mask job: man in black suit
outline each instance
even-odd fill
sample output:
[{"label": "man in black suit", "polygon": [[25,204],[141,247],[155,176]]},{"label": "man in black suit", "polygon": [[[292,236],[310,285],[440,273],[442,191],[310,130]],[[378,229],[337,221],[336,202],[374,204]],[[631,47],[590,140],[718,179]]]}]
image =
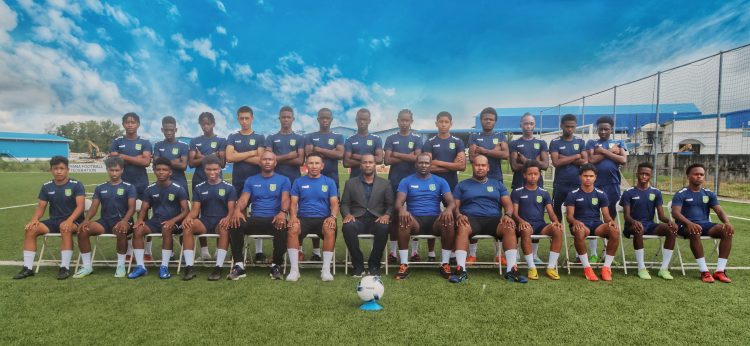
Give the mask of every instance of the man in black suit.
[{"label": "man in black suit", "polygon": [[394,204],[394,197],[390,182],[376,175],[376,168],[375,157],[370,154],[362,155],[360,167],[362,172],[360,176],[351,178],[346,182],[341,203],[341,210],[343,218],[343,225],[342,230],[346,244],[352,257],[353,277],[361,277],[364,271],[363,255],[360,249],[358,239],[358,234],[374,234],[374,244],[368,262],[369,275],[380,275],[380,262],[387,240],[389,223]]}]

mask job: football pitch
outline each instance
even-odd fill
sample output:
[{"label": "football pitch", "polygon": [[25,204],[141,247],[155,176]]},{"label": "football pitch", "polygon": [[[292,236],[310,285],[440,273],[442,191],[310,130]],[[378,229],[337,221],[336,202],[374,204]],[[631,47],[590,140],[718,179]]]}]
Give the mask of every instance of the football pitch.
[{"label": "football pitch", "polygon": [[[325,343],[392,344],[496,344],[510,342],[525,344],[714,344],[750,340],[748,283],[750,270],[728,270],[733,284],[702,284],[695,269],[682,276],[678,268],[671,269],[676,280],[668,282],[656,277],[656,269],[651,270],[653,280],[638,280],[634,264],[626,276],[621,269],[614,269],[614,282],[587,282],[578,269],[569,274],[561,267],[562,280],[554,282],[543,276],[525,285],[505,282],[494,269],[469,268],[469,283],[454,285],[439,277],[436,268],[413,269],[408,281],[398,282],[391,277],[397,268],[391,266],[391,276],[384,276],[385,293],[381,312],[365,312],[358,309],[360,302],[354,290],[358,279],[346,277],[341,265],[333,282],[320,282],[319,269],[302,269],[302,278],[296,283],[269,280],[267,268],[250,268],[246,279],[238,281],[207,282],[210,267],[200,267],[197,279],[183,283],[172,267],[173,279],[160,280],[153,266],[145,278],[134,280],[112,278],[114,267],[95,267],[95,273],[85,279],[56,281],[57,267],[43,267],[37,276],[18,281],[10,279],[20,266],[0,266],[0,318],[4,323],[0,336],[0,344],[155,344],[178,343],[205,344],[321,344]],[[40,184],[50,179],[49,173],[0,173],[0,208],[36,203]],[[33,212],[33,206],[0,209],[0,261],[20,261],[24,226]],[[750,205],[722,202],[737,230],[729,263],[729,267],[750,267],[750,220]],[[71,174],[84,183],[88,192],[106,179],[106,174]],[[487,241],[479,243],[479,260],[488,260],[494,256],[493,246]],[[679,239],[685,263],[694,263],[687,241]],[[102,240],[98,250],[113,258],[114,242]],[[336,255],[339,263],[343,263],[345,244],[339,234]],[[656,243],[646,241],[647,260],[658,251]],[[632,243],[625,238],[627,260],[634,261]],[[59,256],[57,241],[52,239],[49,250]],[[540,256],[546,260],[547,243],[541,241]],[[310,254],[310,242],[305,240],[306,254]],[[265,254],[270,254],[270,242],[266,242]],[[369,244],[363,241],[363,250],[368,254]],[[678,265],[676,252],[671,265]],[[426,251],[426,244],[422,244],[422,256]],[[158,254],[159,241],[153,245]],[[709,254],[711,245],[704,243]]]}]

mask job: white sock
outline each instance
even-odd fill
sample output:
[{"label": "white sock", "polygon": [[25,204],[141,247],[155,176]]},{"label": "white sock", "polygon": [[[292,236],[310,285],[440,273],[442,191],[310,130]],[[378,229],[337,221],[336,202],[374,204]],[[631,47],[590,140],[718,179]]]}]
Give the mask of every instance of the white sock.
[{"label": "white sock", "polygon": [[589,249],[593,255],[597,253],[597,246],[598,244],[597,239],[593,238],[595,239],[590,239],[588,240],[589,244]]},{"label": "white sock", "polygon": [[532,250],[533,258],[537,258],[538,257],[538,253],[539,243],[532,243]]},{"label": "white sock", "polygon": [[441,263],[446,264],[444,263],[449,263],[449,261],[451,256],[452,250],[441,249]]},{"label": "white sock", "polygon": [[403,264],[408,264],[409,262],[409,251],[408,249],[404,250],[400,250],[400,248],[398,251],[400,259],[400,263]]},{"label": "white sock", "polygon": [[605,255],[605,259],[604,266],[607,267],[611,267],[612,263],[614,259],[614,256],[609,255]]},{"label": "white sock", "polygon": [[728,261],[728,259],[724,258],[718,258],[717,263],[716,271],[720,272],[724,272]]},{"label": "white sock", "polygon": [[36,251],[28,251],[24,250],[23,253],[23,262],[24,267],[29,269],[33,269],[33,264],[35,256]]},{"label": "white sock", "polygon": [[455,251],[456,257],[457,265],[465,269],[467,253],[465,250],[457,250]]},{"label": "white sock", "polygon": [[244,263],[240,262],[235,262],[234,264],[235,266],[239,266],[240,268],[244,269]]},{"label": "white sock", "polygon": [[411,245],[411,249],[412,255],[417,254],[419,250],[419,240],[412,240]]},{"label": "white sock", "polygon": [[428,253],[428,257],[436,257],[436,255],[435,251],[429,251]]},{"label": "white sock", "polygon": [[133,251],[137,266],[144,266],[144,254],[145,250],[143,249],[134,249]]},{"label": "white sock", "polygon": [[145,251],[144,254],[152,255],[152,248],[153,242],[149,240],[145,242],[144,251]]},{"label": "white sock", "polygon": [[124,266],[125,264],[126,259],[126,255],[124,254],[119,254],[118,252],[117,257],[117,266]]},{"label": "white sock", "polygon": [[524,256],[526,261],[529,268],[536,268],[534,261],[534,255],[530,254]]},{"label": "white sock", "polygon": [[82,266],[85,268],[92,268],[91,257],[91,253],[89,252],[87,253],[81,253]]},{"label": "white sock", "polygon": [[671,258],[673,253],[673,250],[662,248],[662,261],[660,269],[665,270],[669,269],[669,263],[671,262]]},{"label": "white sock", "polygon": [[321,249],[319,248],[314,248],[312,251],[313,255],[321,256]]},{"label": "white sock", "polygon": [[216,266],[221,267],[222,267],[225,260],[227,254],[227,250],[221,249],[217,249],[216,256]]},{"label": "white sock", "polygon": [[390,251],[389,253],[394,255],[397,253],[397,249],[398,243],[397,241],[390,241],[389,243]]},{"label": "white sock", "polygon": [[330,265],[332,261],[333,257],[333,252],[331,251],[323,251],[323,265],[322,269],[324,273],[330,273]]},{"label": "white sock", "polygon": [[184,250],[183,254],[186,266],[193,266],[194,264],[194,250]]},{"label": "white sock", "polygon": [[696,259],[700,272],[707,272],[708,270],[708,268],[706,264],[705,259],[704,257]]},{"label": "white sock", "polygon": [[549,254],[549,259],[547,267],[549,269],[553,269],[557,267],[557,265],[558,259],[560,254],[556,252],[552,252],[552,250]]},{"label": "white sock", "polygon": [[127,246],[126,255],[132,255],[133,253],[133,249],[132,238],[127,240]]},{"label": "white sock", "polygon": [[470,242],[469,246],[469,250],[468,255],[472,257],[476,257],[477,253],[478,244],[471,244]]},{"label": "white sock", "polygon": [[72,250],[61,250],[61,267],[68,268],[70,267],[70,264],[73,252]]},{"label": "white sock", "polygon": [[206,247],[201,247],[201,257],[211,257],[210,254],[209,249],[206,245]]},{"label": "white sock", "polygon": [[507,265],[506,271],[509,272],[514,269],[516,265],[517,257],[517,249],[508,249],[510,250],[505,250],[505,254]]},{"label": "white sock", "polygon": [[161,266],[167,266],[169,265],[169,261],[172,253],[172,250],[168,250],[162,249],[162,253]]},{"label": "white sock", "polygon": [[590,264],[588,259],[588,255],[585,253],[583,254],[579,254],[578,256],[581,261],[581,263],[584,268],[589,267],[590,267]]},{"label": "white sock", "polygon": [[298,262],[298,258],[299,250],[294,248],[288,248],[287,250],[290,263],[290,271],[294,272],[299,270]]},{"label": "white sock", "polygon": [[639,270],[640,269],[645,269],[644,256],[644,249],[636,249],[635,251],[635,255]]},{"label": "white sock", "polygon": [[255,253],[263,253],[263,240],[261,239],[255,239]]}]

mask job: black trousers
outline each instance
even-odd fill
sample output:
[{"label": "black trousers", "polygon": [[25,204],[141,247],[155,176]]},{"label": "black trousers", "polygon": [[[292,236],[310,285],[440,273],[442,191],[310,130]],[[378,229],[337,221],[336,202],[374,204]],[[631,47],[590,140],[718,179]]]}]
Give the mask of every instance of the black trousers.
[{"label": "black trousers", "polygon": [[370,234],[374,235],[374,244],[368,262],[368,268],[379,268],[381,260],[387,241],[389,226],[388,224],[375,223],[376,218],[368,213],[367,215],[356,219],[357,220],[342,225],[342,232],[352,260],[352,265],[355,270],[359,269],[364,270],[363,255],[359,245],[358,235],[363,234]]},{"label": "black trousers", "polygon": [[250,217],[246,221],[242,221],[238,228],[234,228],[229,230],[231,249],[234,262],[240,261],[243,257],[243,253],[245,245],[245,235],[273,235],[273,264],[282,265],[287,246],[287,240],[288,232],[286,228],[280,230],[276,230],[272,222],[272,217],[265,218],[261,217]]}]

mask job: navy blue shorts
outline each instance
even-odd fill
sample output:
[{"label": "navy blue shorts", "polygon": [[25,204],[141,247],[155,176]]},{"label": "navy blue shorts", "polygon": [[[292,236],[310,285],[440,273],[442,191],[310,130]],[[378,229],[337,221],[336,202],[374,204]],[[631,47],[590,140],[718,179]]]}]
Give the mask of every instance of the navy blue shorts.
[{"label": "navy blue shorts", "polygon": [[[707,222],[697,222],[697,224],[701,226],[702,230],[701,232],[701,236],[709,236],[709,230],[714,227],[717,223]],[[690,234],[689,234],[687,229],[683,224],[679,224],[678,233],[680,235],[684,237],[685,238],[690,238]]]},{"label": "navy blue shorts", "polygon": [[470,237],[477,235],[488,235],[493,236],[497,238],[497,228],[500,221],[500,217],[487,217],[471,216],[467,216],[471,228],[471,232]]},{"label": "navy blue shorts", "polygon": [[[155,233],[163,233],[162,231],[162,227],[161,222],[155,219],[150,219],[144,222],[149,227],[150,231],[150,233],[154,234]],[[180,234],[182,233],[182,229],[179,223],[177,223],[174,228],[172,234]]]},{"label": "navy blue shorts", "polygon": [[542,231],[548,224],[549,223],[541,222],[533,222],[535,223],[530,223],[533,229],[533,235],[540,235]]},{"label": "navy blue shorts", "polygon": [[[43,220],[39,222],[43,224],[49,229],[49,233],[60,233],[60,225],[67,219],[46,219],[48,220]],[[73,223],[77,226],[81,223],[82,220],[78,220]]]},{"label": "navy blue shorts", "polygon": [[434,225],[439,216],[435,215],[436,216],[413,216],[416,220],[419,225],[419,235],[429,235],[440,236],[441,234],[440,229],[434,229]]},{"label": "navy blue shorts", "polygon": [[216,229],[221,219],[221,217],[200,216],[198,220],[200,220],[203,225],[205,226],[207,233],[212,234],[217,234]]},{"label": "navy blue shorts", "polygon": [[[101,219],[94,221],[97,223],[101,225],[104,229],[105,233],[110,234],[114,234],[113,230],[114,226],[122,219],[115,218],[111,218],[113,219]],[[131,219],[128,223],[130,226],[128,233],[131,233],[133,224],[132,220]]]},{"label": "navy blue shorts", "polygon": [[[595,230],[604,223],[600,220],[595,220],[597,221],[590,221],[584,222],[582,221],[584,225],[588,228],[590,232],[589,236],[595,236]],[[569,225],[570,233],[574,235],[573,229],[574,231],[573,225]]]},{"label": "navy blue shorts", "polygon": [[[656,233],[655,231],[659,224],[651,221],[645,221],[640,223],[642,224],[644,230],[643,235],[655,235]],[[624,233],[625,237],[630,238],[633,233],[630,231],[631,224],[630,224],[626,222],[624,225],[623,235]]]}]

